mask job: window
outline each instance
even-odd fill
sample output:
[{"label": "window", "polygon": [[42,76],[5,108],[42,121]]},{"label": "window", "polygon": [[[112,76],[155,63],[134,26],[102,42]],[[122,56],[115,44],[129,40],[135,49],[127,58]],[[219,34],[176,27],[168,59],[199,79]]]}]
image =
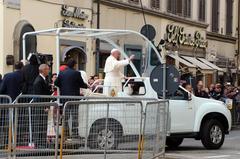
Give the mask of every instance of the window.
[{"label": "window", "polygon": [[160,9],[160,0],[151,0],[151,7],[155,9]]},{"label": "window", "polygon": [[226,0],[226,35],[232,35],[232,27],[233,13],[233,0]]},{"label": "window", "polygon": [[15,8],[19,9],[20,7],[20,0],[5,0],[5,2],[7,6],[7,7],[14,8]]},{"label": "window", "polygon": [[218,32],[219,30],[219,0],[212,0],[212,32]]},{"label": "window", "polygon": [[206,0],[200,0],[199,3],[199,15],[198,19],[199,17],[199,21],[205,22],[205,12],[206,8],[205,3]]},{"label": "window", "polygon": [[139,2],[139,0],[129,0],[129,2],[136,3],[138,4]]},{"label": "window", "polygon": [[191,0],[168,0],[168,5],[167,7],[169,13],[170,11],[170,13],[185,17],[191,17]]}]

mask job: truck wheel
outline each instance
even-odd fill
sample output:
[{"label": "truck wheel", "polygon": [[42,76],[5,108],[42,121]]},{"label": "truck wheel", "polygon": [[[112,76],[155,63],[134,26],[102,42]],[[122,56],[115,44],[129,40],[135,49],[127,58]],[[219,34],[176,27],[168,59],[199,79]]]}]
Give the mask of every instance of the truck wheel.
[{"label": "truck wheel", "polygon": [[102,124],[104,123],[97,124],[97,123],[92,126],[90,134],[88,138],[88,144],[90,148],[95,149],[105,149],[105,145],[106,147],[106,149],[116,149],[118,146],[119,141],[121,132],[118,131],[120,130],[117,126],[116,128],[116,124],[109,124],[111,125],[115,125],[115,127],[111,126],[109,126],[106,133],[105,124],[106,123]]},{"label": "truck wheel", "polygon": [[206,121],[202,128],[202,136],[201,141],[205,148],[208,149],[219,149],[222,145],[224,141],[225,137],[224,129],[221,123],[218,121],[214,119],[211,120],[207,121]]},{"label": "truck wheel", "polygon": [[181,145],[183,141],[183,138],[175,137],[170,137],[166,139],[166,145],[167,145],[169,149],[175,149]]}]

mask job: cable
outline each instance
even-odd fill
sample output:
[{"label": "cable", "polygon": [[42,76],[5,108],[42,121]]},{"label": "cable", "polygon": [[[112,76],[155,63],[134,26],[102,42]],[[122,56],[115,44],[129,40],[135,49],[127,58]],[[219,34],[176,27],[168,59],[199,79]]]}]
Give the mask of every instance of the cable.
[{"label": "cable", "polygon": [[140,0],[141,8],[144,21],[145,26],[146,24],[147,30],[147,37],[149,37],[149,30],[146,20],[146,18],[143,6],[142,0]]}]

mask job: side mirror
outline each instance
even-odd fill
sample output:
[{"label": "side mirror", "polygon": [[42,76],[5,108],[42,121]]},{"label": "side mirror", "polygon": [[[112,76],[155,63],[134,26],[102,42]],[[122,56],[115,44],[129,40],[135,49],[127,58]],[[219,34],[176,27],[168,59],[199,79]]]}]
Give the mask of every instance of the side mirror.
[{"label": "side mirror", "polygon": [[192,94],[188,92],[188,99],[187,97],[188,101],[190,101],[192,100]]},{"label": "side mirror", "polygon": [[184,95],[184,99],[190,101],[192,100],[192,94],[188,92],[185,92]]}]

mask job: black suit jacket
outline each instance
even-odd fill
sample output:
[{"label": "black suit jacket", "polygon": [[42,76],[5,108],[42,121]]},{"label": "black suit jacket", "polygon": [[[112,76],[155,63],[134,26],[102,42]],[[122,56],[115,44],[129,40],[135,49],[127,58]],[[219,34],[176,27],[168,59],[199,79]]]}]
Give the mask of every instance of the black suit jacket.
[{"label": "black suit jacket", "polygon": [[11,100],[15,100],[15,98],[21,93],[24,80],[23,78],[23,74],[22,71],[18,70],[20,71],[16,71],[6,74],[3,79],[0,89],[0,94],[4,94],[8,95],[13,99]]},{"label": "black suit jacket", "polygon": [[60,88],[60,95],[66,95],[79,96],[80,94],[80,88],[86,88],[88,87],[86,83],[85,84],[81,76],[81,73],[75,70],[68,68],[68,69],[62,72],[61,71],[59,75],[55,82],[55,85]]},{"label": "black suit jacket", "polygon": [[33,84],[33,93],[37,95],[51,95],[51,88],[48,82],[45,80],[39,75],[38,75]]}]

